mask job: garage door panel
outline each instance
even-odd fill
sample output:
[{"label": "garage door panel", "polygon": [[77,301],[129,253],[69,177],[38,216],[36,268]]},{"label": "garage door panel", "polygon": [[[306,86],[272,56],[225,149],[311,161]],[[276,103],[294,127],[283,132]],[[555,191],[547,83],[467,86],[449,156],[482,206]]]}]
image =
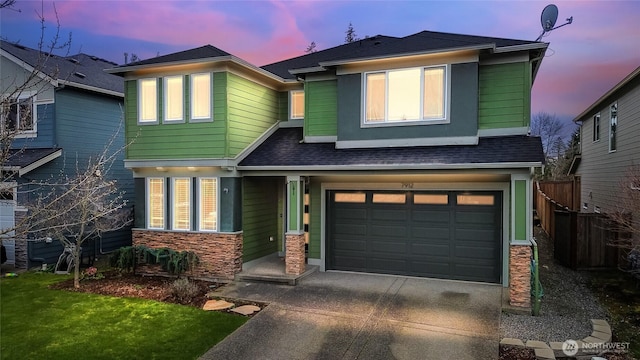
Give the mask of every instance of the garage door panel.
[{"label": "garage door panel", "polygon": [[[363,191],[369,201],[361,203],[330,203],[327,210],[328,248],[328,268],[333,269],[430,277],[489,282],[499,282],[501,271],[501,209],[500,192],[424,192],[418,191],[402,196],[392,191]],[[490,199],[494,206],[473,203],[479,199]],[[397,197],[406,200],[404,204],[392,203]],[[455,205],[456,198],[472,205]],[[375,195],[386,202],[371,202]],[[413,198],[420,198],[420,204],[412,204]]]}]

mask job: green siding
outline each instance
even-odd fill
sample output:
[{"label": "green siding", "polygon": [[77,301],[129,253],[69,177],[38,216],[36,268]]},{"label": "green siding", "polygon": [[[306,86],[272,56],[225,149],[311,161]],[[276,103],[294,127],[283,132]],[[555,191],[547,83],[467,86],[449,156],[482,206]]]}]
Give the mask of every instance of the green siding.
[{"label": "green siding", "polygon": [[277,94],[278,100],[278,120],[283,121],[287,121],[289,118],[288,105],[289,107],[289,95],[287,91],[283,91],[285,92],[280,92]]},{"label": "green siding", "polygon": [[278,180],[270,178],[265,178],[243,177],[243,213],[242,217],[243,231],[243,262],[247,262],[278,251],[277,245],[278,241],[269,241],[269,237],[276,238],[278,229],[278,201],[277,197],[278,191]]},{"label": "green siding", "polygon": [[305,122],[304,126],[305,136],[337,136],[337,119],[338,115],[337,108],[337,80],[320,81],[310,82],[305,84]]},{"label": "green siding", "polygon": [[310,186],[309,223],[309,233],[308,256],[309,258],[320,259],[321,255],[321,184],[317,182],[312,182]]},{"label": "green siding", "polygon": [[515,240],[527,240],[527,233],[526,235],[527,223],[526,219],[527,217],[527,182],[524,180],[515,180],[515,209],[514,213],[515,221],[515,227],[514,232],[515,236]]},{"label": "green siding", "polygon": [[479,70],[479,129],[487,129],[529,126],[530,118],[531,78],[529,64],[525,62],[515,63],[481,66]]}]

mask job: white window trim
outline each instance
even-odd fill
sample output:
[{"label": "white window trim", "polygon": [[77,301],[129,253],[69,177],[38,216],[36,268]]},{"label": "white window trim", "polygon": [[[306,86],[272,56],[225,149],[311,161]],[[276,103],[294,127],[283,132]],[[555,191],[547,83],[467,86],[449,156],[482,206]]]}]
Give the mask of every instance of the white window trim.
[{"label": "white window trim", "polygon": [[[17,103],[24,99],[31,99],[33,129],[29,130],[18,130],[13,136],[13,138],[32,138],[37,137],[37,127],[38,119],[37,106],[41,104],[54,103],[48,100],[46,101],[38,101],[36,97],[37,97],[37,91],[22,91],[17,98]],[[4,133],[4,125],[5,127],[4,121],[0,125],[2,126],[2,130]]]},{"label": "white window trim", "polygon": [[[171,230],[176,231],[191,231],[192,228],[193,218],[193,182],[191,177],[171,177],[171,192],[170,196],[171,218]],[[189,181],[189,185],[188,189],[189,193],[188,195],[189,203],[189,229],[176,229],[176,217],[175,215],[176,205],[174,201],[174,197],[176,193],[175,188],[175,184],[176,180],[185,179]]]},{"label": "white window trim", "polygon": [[[172,75],[170,76],[165,76],[163,79],[163,117],[163,123],[169,124],[178,123],[185,123],[185,114],[184,93],[184,89],[185,83],[183,75]],[[167,84],[168,80],[174,78],[180,78],[182,83],[181,90],[181,104],[182,110],[180,118],[167,118],[168,110],[168,88]]]},{"label": "white window trim", "polygon": [[[304,119],[304,111],[302,116],[301,117],[297,117],[293,115],[293,104],[294,106],[293,98],[293,94],[295,94],[302,93],[304,102],[302,103],[306,102],[306,95],[304,90],[291,90],[289,93],[289,119],[292,120],[299,120]],[[306,108],[305,106],[305,110],[306,112]]]},{"label": "white window trim", "polygon": [[[614,101],[609,107],[609,113],[608,134],[609,134],[608,139],[608,151],[609,153],[613,153],[617,151],[618,143],[618,138],[617,134],[619,133],[617,125],[618,125],[619,115],[618,101]],[[616,110],[616,134],[615,149],[612,149],[612,142],[611,144],[612,134],[611,128],[612,122],[612,114],[611,109],[615,104]]]},{"label": "white window trim", "polygon": [[[213,78],[212,73],[208,72],[202,73],[194,73],[189,75],[189,89],[190,99],[189,103],[190,105],[189,118],[189,122],[209,122],[213,121],[213,115],[214,111],[213,106],[214,101],[213,100]],[[200,75],[209,75],[209,116],[205,117],[194,117],[193,115],[194,103],[195,99],[193,95],[193,88],[194,90],[193,81],[193,77]]]},{"label": "white window trim", "polygon": [[[599,112],[593,116],[593,126],[592,141],[595,142],[599,142],[600,140],[600,132],[602,123],[601,122],[601,113]],[[596,117],[598,120],[598,124],[597,133],[596,131]]]},{"label": "white window trim", "polygon": [[[142,78],[137,80],[137,107],[138,105],[137,114],[137,125],[153,125],[159,123],[158,116],[158,108],[157,104],[158,98],[158,78]],[[155,119],[142,120],[142,100],[143,100],[141,95],[142,91],[142,82],[146,80],[155,80],[155,93],[156,102]]]},{"label": "white window trim", "polygon": [[[390,69],[386,70],[372,71],[362,73],[361,88],[361,127],[365,128],[374,127],[388,127],[426,125],[446,124],[450,123],[451,72],[451,68],[450,64],[442,64],[438,65],[433,65],[417,67]],[[424,69],[430,68],[444,68],[445,72],[445,87],[443,96],[444,106],[444,118],[434,119],[422,119],[402,121],[388,121],[388,108],[385,103],[385,117],[384,121],[378,122],[368,122],[366,118],[367,80],[367,74],[384,73],[387,80],[389,72],[414,69],[420,69],[421,73],[420,80],[420,113],[424,114]],[[388,82],[386,82],[385,95],[385,101],[388,101]]]},{"label": "white window trim", "polygon": [[[207,232],[214,233],[219,231],[220,219],[220,195],[219,187],[220,181],[218,177],[199,177],[197,180],[197,198],[198,220],[198,232]],[[216,192],[216,230],[207,229],[203,229],[201,212],[202,208],[201,197],[201,181],[208,179],[214,179],[216,186],[215,190]]]},{"label": "white window trim", "polygon": [[[146,210],[145,208],[146,216],[146,228],[149,229],[164,230],[166,227],[166,213],[167,215],[166,206],[166,198],[167,194],[166,187],[166,179],[162,177],[150,177],[146,178],[145,201]],[[154,179],[162,179],[163,197],[163,227],[152,227],[151,224],[150,198],[150,181]]]}]

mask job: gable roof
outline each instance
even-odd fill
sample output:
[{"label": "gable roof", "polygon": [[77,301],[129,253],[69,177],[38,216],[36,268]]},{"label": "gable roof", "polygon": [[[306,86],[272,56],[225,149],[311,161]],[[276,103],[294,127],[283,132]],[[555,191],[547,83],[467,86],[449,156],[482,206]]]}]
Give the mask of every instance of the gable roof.
[{"label": "gable roof", "polygon": [[124,83],[120,77],[106,73],[105,69],[113,67],[115,63],[90,55],[82,53],[69,56],[58,56],[6,41],[0,39],[0,48],[4,55],[8,55],[20,66],[28,65],[31,69],[35,68],[59,83],[70,86],[117,96],[123,96],[124,90]]},{"label": "gable roof", "polygon": [[[394,169],[457,169],[469,167],[481,168],[529,167],[544,164],[544,157],[540,137],[523,136],[480,137],[478,145],[432,146],[350,149],[336,149],[334,143],[303,143],[303,128],[280,128],[254,150],[237,165],[240,170],[367,170]],[[518,151],[505,151],[505,149],[518,149]]]},{"label": "gable roof", "polygon": [[424,31],[401,38],[378,35],[349,43],[263,66],[262,68],[284,78],[295,78],[295,75],[291,74],[291,70],[308,69],[340,62],[390,57],[462,49],[485,49],[491,51],[498,49],[506,50],[510,48],[527,49],[546,49],[548,44],[542,42],[500,38],[448,33],[428,31]]},{"label": "gable roof", "polygon": [[573,122],[577,122],[583,120],[584,117],[588,116],[598,108],[600,108],[605,101],[608,101],[608,98],[623,87],[636,79],[640,79],[640,66],[633,71],[629,74],[621,81],[603,95],[596,101],[580,114],[574,118]]},{"label": "gable roof", "polygon": [[178,52],[160,56],[123,65],[116,67],[118,68],[165,63],[169,63],[211,58],[232,56],[231,54],[211,45],[206,45],[200,47]]}]

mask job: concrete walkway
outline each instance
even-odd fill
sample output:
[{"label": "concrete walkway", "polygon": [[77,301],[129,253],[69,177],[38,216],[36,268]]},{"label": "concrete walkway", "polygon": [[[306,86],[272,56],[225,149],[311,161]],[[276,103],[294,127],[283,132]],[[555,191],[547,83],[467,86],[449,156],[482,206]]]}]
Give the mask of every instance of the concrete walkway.
[{"label": "concrete walkway", "polygon": [[283,285],[264,283],[236,282],[218,290],[217,296],[267,302],[271,304],[233,333],[202,356],[201,359],[494,359],[498,357],[499,328],[502,290],[500,286],[449,281],[339,272],[313,273],[294,287]]}]

